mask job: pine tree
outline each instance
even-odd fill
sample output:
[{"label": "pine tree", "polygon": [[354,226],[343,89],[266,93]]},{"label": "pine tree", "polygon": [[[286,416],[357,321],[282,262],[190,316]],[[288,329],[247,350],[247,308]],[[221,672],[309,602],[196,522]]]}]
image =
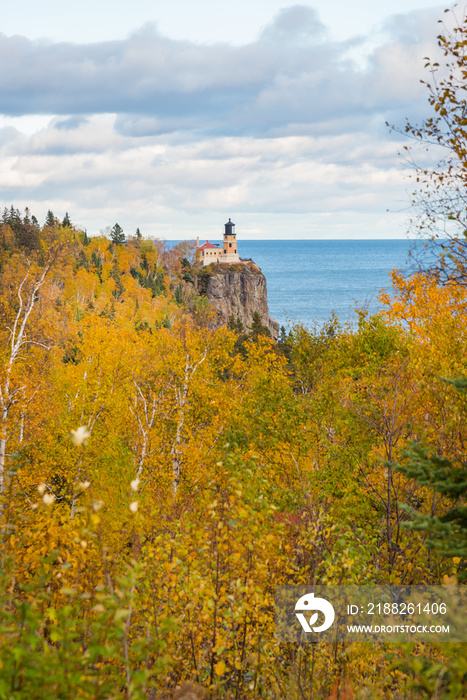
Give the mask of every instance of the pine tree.
[{"label": "pine tree", "polygon": [[142,240],[142,235],[139,228],[137,228],[136,231],[136,238],[138,241]]},{"label": "pine tree", "polygon": [[68,212],[66,212],[65,216],[62,222],[62,227],[71,227],[72,225],[69,216]]},{"label": "pine tree", "polygon": [[254,311],[252,318],[252,324],[250,328],[250,336],[253,340],[257,340],[260,335],[270,337],[271,335],[269,328],[268,328],[262,324],[260,315],[258,311]]},{"label": "pine tree", "polygon": [[288,337],[284,326],[281,326],[278,340],[277,344],[278,348],[285,357],[290,361],[292,350],[292,346],[293,344],[290,332]]},{"label": "pine tree", "polygon": [[227,326],[229,329],[239,335],[244,333],[244,326],[242,321],[239,317],[235,318],[232,314],[229,318]]},{"label": "pine tree", "polygon": [[77,270],[81,267],[87,270],[89,269],[89,263],[83,250],[81,249],[78,257],[77,264]]},{"label": "pine tree", "polygon": [[94,267],[97,274],[101,282],[102,282],[102,263],[101,259],[99,255],[96,251],[93,251],[91,257],[91,263]]},{"label": "pine tree", "polygon": [[84,233],[83,244],[85,246],[89,245],[89,239],[87,235],[87,231],[85,229]]},{"label": "pine tree", "polygon": [[22,225],[22,220],[20,211],[14,208],[12,204],[9,211],[8,219],[8,223],[13,231],[16,233],[21,229]]},{"label": "pine tree", "polygon": [[115,288],[112,293],[115,298],[119,299],[125,290],[121,279],[120,272],[117,262],[115,261],[112,268],[111,276],[114,280],[116,284]]},{"label": "pine tree", "polygon": [[125,235],[121,226],[117,223],[116,223],[113,227],[111,231],[111,237],[112,243],[116,245],[120,245],[124,244],[125,240]]},{"label": "pine tree", "polygon": [[180,306],[183,304],[182,285],[180,284],[176,287],[175,291],[174,296],[175,303]]},{"label": "pine tree", "polygon": [[56,222],[55,217],[53,213],[49,208],[45,221],[45,226],[53,228],[56,224]]},{"label": "pine tree", "polygon": [[[409,529],[428,532],[429,534],[426,544],[429,549],[433,549],[448,557],[460,557],[463,561],[458,570],[460,580],[467,580],[467,462],[459,460],[455,461],[441,456],[415,443],[406,453],[407,464],[394,464],[394,468],[408,478],[413,479],[421,486],[428,487],[446,498],[450,506],[444,515],[434,516],[427,513],[415,512],[413,503],[402,505],[403,509],[410,514],[411,520],[404,525]],[[451,381],[459,393],[467,396],[467,378]],[[424,504],[416,502],[416,508],[419,509]]]},{"label": "pine tree", "polygon": [[13,206],[10,211],[11,215],[11,221],[10,226],[14,233],[16,241],[18,245],[29,250],[37,249],[40,245],[39,240],[39,229],[30,216],[30,210],[26,206],[24,218],[22,220],[19,211],[14,211]]}]

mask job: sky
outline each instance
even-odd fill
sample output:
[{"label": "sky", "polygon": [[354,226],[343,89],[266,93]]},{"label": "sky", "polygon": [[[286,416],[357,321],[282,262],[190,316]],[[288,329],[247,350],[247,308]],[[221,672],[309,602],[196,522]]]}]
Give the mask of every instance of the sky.
[{"label": "sky", "polygon": [[16,0],[2,9],[0,22],[0,206],[29,207],[42,222],[49,208],[61,219],[67,210],[74,224],[95,235],[118,222],[129,236],[139,227],[144,236],[171,239],[219,240],[229,216],[236,224],[237,238],[405,238],[412,182],[400,156],[404,138],[387,128],[386,122],[403,127],[406,119],[418,124],[429,112],[426,89],[419,81],[426,77],[424,56],[436,57],[436,38],[444,6],[420,0],[393,0],[390,4],[364,0],[316,0],[311,4],[287,4],[287,0],[239,0],[221,3],[217,0],[134,0],[121,6],[107,0],[84,0],[72,4],[57,0]]}]

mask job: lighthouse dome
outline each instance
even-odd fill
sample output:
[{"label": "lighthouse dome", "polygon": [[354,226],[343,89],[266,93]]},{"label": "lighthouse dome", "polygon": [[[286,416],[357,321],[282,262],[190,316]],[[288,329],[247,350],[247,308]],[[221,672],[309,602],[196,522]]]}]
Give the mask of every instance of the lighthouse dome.
[{"label": "lighthouse dome", "polygon": [[230,217],[229,220],[225,225],[225,235],[235,235],[235,224],[231,221]]}]

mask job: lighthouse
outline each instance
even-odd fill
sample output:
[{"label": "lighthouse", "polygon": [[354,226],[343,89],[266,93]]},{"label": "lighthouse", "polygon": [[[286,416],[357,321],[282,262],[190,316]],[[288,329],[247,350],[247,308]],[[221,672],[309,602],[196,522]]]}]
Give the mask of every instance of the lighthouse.
[{"label": "lighthouse", "polygon": [[229,221],[225,225],[225,229],[223,239],[223,253],[221,259],[222,262],[231,263],[236,263],[241,262],[237,252],[237,243],[235,229],[235,225],[229,217]]},{"label": "lighthouse", "polygon": [[214,262],[219,263],[239,263],[241,262],[237,249],[237,243],[235,229],[235,225],[229,217],[229,221],[225,225],[222,247],[218,244],[213,244],[208,241],[201,246],[199,244],[199,236],[197,240],[196,253],[198,261],[204,266]]}]

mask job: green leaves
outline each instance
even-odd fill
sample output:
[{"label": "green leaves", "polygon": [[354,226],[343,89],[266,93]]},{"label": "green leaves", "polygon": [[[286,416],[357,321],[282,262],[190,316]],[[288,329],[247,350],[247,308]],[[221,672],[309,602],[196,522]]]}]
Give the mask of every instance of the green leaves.
[{"label": "green leaves", "polygon": [[[161,635],[156,625],[148,623],[141,614],[142,603],[138,601],[138,583],[144,568],[135,562],[127,566],[116,582],[108,579],[108,586],[95,585],[85,572],[75,571],[75,587],[62,586],[58,592],[55,588],[57,554],[59,559],[67,557],[66,546],[54,555],[55,566],[50,568],[50,557],[42,557],[43,566],[37,569],[31,583],[23,587],[17,580],[13,560],[4,560],[0,578],[0,699],[70,698],[104,700],[110,697],[137,700],[144,700],[156,676],[169,667],[161,655],[164,646],[156,640]],[[155,653],[157,657],[151,673],[147,664]],[[101,571],[106,562],[100,561]],[[12,597],[13,586],[16,590]]]},{"label": "green leaves", "polygon": [[463,562],[459,569],[459,576],[461,580],[467,577],[466,567],[467,551],[467,464],[440,456],[422,445],[413,444],[410,450],[406,451],[404,455],[406,462],[394,465],[395,469],[414,481],[422,487],[427,487],[429,496],[426,500],[428,506],[433,503],[433,496],[429,493],[440,494],[443,498],[437,502],[436,511],[423,509],[416,512],[412,505],[402,504],[402,507],[409,517],[409,521],[403,524],[406,528],[427,533],[428,537],[426,543],[427,547],[437,550],[443,557],[461,557]]}]

